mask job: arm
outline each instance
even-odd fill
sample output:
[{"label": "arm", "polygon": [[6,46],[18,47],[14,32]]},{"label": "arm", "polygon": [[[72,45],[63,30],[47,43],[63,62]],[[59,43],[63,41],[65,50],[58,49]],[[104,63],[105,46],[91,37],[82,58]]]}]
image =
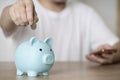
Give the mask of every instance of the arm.
[{"label": "arm", "polygon": [[15,29],[19,26],[25,26],[29,24],[30,25],[31,25],[37,21],[38,20],[37,15],[35,11],[34,6],[32,0],[17,0],[13,5],[9,6],[8,6],[5,8],[4,9],[0,18],[0,25],[3,30],[5,34],[9,35],[13,33]]}]

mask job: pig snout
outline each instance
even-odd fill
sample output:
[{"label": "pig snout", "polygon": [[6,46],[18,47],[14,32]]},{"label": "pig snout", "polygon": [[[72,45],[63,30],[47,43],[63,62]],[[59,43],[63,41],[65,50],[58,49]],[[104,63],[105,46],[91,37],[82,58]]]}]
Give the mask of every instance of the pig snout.
[{"label": "pig snout", "polygon": [[43,63],[46,64],[53,64],[54,60],[54,56],[50,54],[47,54],[43,56]]}]

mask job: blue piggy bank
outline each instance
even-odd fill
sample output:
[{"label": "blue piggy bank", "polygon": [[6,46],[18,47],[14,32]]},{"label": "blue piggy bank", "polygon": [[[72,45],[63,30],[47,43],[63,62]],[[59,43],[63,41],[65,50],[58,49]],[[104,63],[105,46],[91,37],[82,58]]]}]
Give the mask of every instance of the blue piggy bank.
[{"label": "blue piggy bank", "polygon": [[17,70],[17,75],[24,75],[22,74],[27,73],[28,76],[46,75],[47,76],[49,71],[53,65],[55,59],[54,54],[54,53],[51,48],[52,40],[50,38],[46,38],[44,41],[40,41],[40,40],[34,37],[33,37],[28,41],[24,42],[17,47],[15,57],[15,63]]}]

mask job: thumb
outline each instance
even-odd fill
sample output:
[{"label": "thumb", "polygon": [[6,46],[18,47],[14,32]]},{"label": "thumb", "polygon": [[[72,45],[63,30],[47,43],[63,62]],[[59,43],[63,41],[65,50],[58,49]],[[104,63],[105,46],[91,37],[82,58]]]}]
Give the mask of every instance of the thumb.
[{"label": "thumb", "polygon": [[35,7],[34,10],[34,23],[35,23],[39,20],[37,14],[35,10]]}]

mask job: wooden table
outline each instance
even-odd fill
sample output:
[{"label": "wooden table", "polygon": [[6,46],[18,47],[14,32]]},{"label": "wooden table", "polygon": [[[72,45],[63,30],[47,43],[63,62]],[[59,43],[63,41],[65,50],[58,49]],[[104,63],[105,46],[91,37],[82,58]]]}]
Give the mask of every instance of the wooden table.
[{"label": "wooden table", "polygon": [[49,76],[45,77],[46,76],[30,77],[25,76],[27,75],[21,76],[16,76],[16,69],[14,63],[10,62],[0,62],[0,80],[120,80],[120,64],[116,64],[104,66],[99,65],[94,63],[86,62],[56,62],[50,72]]}]

